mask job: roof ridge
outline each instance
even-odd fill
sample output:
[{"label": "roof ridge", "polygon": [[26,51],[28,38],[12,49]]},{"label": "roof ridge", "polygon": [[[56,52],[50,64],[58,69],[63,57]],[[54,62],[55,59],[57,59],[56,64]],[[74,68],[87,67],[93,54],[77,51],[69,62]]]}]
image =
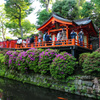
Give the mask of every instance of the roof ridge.
[{"label": "roof ridge", "polygon": [[75,22],[87,20],[91,20],[90,17],[86,17],[86,18],[73,20]]}]

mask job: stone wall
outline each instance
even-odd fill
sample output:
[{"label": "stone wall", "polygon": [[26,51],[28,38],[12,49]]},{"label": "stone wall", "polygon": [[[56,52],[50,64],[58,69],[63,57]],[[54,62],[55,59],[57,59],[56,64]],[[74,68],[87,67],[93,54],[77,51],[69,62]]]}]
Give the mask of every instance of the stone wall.
[{"label": "stone wall", "polygon": [[[75,94],[79,95],[84,96],[95,98],[96,98],[100,99],[100,78],[98,78],[90,76],[71,76],[68,81],[68,77],[65,81],[56,80],[49,76],[42,75],[38,74],[32,74],[28,75],[30,74],[13,73],[9,71],[6,71],[6,72],[3,76],[4,77],[15,80],[20,81],[24,83],[35,84],[33,85],[41,86],[43,87],[52,89],[61,91]],[[3,75],[0,75],[1,76]]]}]

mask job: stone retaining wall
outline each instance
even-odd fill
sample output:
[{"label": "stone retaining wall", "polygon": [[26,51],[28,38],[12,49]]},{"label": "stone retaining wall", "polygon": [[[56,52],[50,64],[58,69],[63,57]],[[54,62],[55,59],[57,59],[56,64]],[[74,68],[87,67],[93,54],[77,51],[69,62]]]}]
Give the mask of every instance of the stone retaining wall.
[{"label": "stone retaining wall", "polygon": [[49,76],[46,76],[38,74],[29,74],[31,75],[27,74],[16,73],[12,74],[11,72],[6,72],[4,76],[2,77],[7,77],[7,78],[23,82],[24,83],[34,84],[35,85],[44,87],[57,90],[65,92],[67,92],[75,94],[89,97],[96,98],[100,99],[100,79],[95,77],[89,76],[71,76],[72,80],[71,78],[68,82],[68,78],[66,81],[62,81],[56,80]]}]

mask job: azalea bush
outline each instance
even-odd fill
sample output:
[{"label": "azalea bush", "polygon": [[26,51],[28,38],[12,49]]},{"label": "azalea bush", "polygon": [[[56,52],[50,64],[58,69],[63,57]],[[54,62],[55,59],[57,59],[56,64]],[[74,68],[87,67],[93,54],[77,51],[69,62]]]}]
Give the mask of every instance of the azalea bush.
[{"label": "azalea bush", "polygon": [[7,68],[9,67],[9,58],[13,55],[11,54],[15,51],[8,51],[7,53],[6,51],[4,62]]},{"label": "azalea bush", "polygon": [[99,48],[94,52],[99,52],[100,54],[100,48]]},{"label": "azalea bush", "polygon": [[94,52],[92,53],[87,57],[83,63],[82,68],[83,66],[83,72],[86,74],[95,75],[99,76],[98,75],[100,76],[100,53],[98,52]]},{"label": "azalea bush", "polygon": [[70,54],[66,52],[61,52],[60,54],[56,55],[56,56],[51,64],[50,69],[51,76],[55,78],[56,79],[65,79],[65,78],[73,73],[75,65],[77,64],[76,59],[77,58],[75,58]]},{"label": "azalea bush", "polygon": [[82,53],[81,55],[80,53],[79,60],[79,64],[81,68],[84,61],[89,55],[91,53]]},{"label": "azalea bush", "polygon": [[50,66],[52,62],[52,58],[53,60],[58,53],[58,51],[57,50],[47,49],[46,50],[39,54],[39,61],[38,66],[41,74],[49,74],[50,72]]},{"label": "azalea bush", "polygon": [[28,55],[26,60],[28,64],[30,70],[34,70],[34,72],[39,72],[38,64],[39,60],[39,54],[44,50],[40,49],[37,49],[34,48],[27,50],[27,53]]},{"label": "azalea bush", "polygon": [[5,55],[8,50],[2,50],[4,51],[0,51],[0,55],[1,54]]},{"label": "azalea bush", "polygon": [[17,69],[16,62],[16,58],[17,58],[19,53],[24,51],[20,50],[15,50],[17,51],[13,51],[9,58],[9,68],[13,70],[16,70]]},{"label": "azalea bush", "polygon": [[0,54],[0,65],[4,65],[5,56],[2,54]]},{"label": "azalea bush", "polygon": [[19,71],[21,71],[23,73],[27,72],[28,68],[29,68],[28,65],[27,60],[26,60],[28,55],[26,51],[22,51],[24,52],[20,52],[17,57],[16,60],[16,65]]}]

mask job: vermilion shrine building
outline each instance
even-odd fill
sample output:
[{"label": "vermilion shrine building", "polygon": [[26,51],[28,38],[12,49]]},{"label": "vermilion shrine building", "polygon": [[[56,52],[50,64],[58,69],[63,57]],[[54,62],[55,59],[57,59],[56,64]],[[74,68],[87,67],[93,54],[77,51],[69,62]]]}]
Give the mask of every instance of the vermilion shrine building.
[{"label": "vermilion shrine building", "polygon": [[[42,32],[43,35],[46,30],[48,34],[51,35],[52,39],[53,40],[47,43],[43,41],[42,42],[38,42],[38,37],[39,36],[35,35],[35,40],[33,44],[26,44],[26,46],[16,44],[16,41],[10,41],[12,42],[7,41],[6,49],[7,48],[24,49],[35,48],[43,48],[47,49],[45,48],[59,49],[61,51],[66,51],[72,54],[73,56],[78,57],[79,54],[85,52],[92,52],[92,44],[90,44],[91,40],[90,42],[90,37],[97,37],[97,33],[92,22],[90,18],[88,18],[77,20],[72,20],[72,21],[61,17],[55,14],[52,14],[52,15],[43,25],[38,28],[38,30]],[[58,31],[62,31],[63,27],[66,31],[66,35],[67,39],[66,40],[62,40],[58,42],[59,41],[55,41],[55,36],[57,35]],[[82,28],[83,32],[84,32],[84,38],[83,45],[80,45],[80,43],[78,39],[78,34]],[[73,29],[77,34],[76,38],[75,39],[71,39],[70,36],[70,34]],[[3,44],[3,48],[5,48],[4,46]],[[1,42],[0,45],[2,44]]]},{"label": "vermilion shrine building", "polygon": [[[66,50],[71,53],[75,56],[75,53],[87,52],[92,51],[92,45],[90,43],[90,39],[91,35],[93,37],[97,37],[97,33],[92,22],[90,18],[87,18],[78,20],[74,20],[72,21],[61,17],[55,14],[52,14],[52,15],[43,25],[38,28],[39,31],[42,31],[43,34],[46,30],[52,37],[52,41],[55,41],[55,36],[57,35],[58,31],[61,31],[63,27],[66,31],[66,35],[67,39],[64,43],[63,39],[62,42],[61,46],[57,45],[55,45],[55,42],[53,42],[55,46],[56,47],[53,47],[53,44],[52,47],[53,48],[60,48],[62,50]],[[84,35],[84,39],[83,46],[80,46],[80,44],[78,40],[78,33],[79,33],[81,29],[83,29]],[[73,29],[77,34],[76,39],[71,40],[70,38],[70,34]]]}]

